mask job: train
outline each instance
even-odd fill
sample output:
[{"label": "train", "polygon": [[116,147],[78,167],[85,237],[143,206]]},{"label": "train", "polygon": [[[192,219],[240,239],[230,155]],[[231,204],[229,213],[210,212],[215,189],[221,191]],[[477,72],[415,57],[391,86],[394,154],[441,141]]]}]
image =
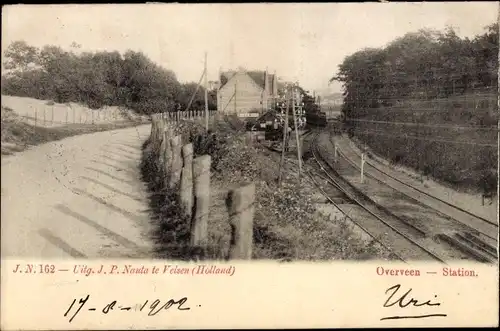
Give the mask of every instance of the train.
[{"label": "train", "polygon": [[315,112],[310,112],[306,113],[306,123],[308,127],[325,127],[327,126],[327,122],[326,113],[324,112],[319,111]]},{"label": "train", "polygon": [[327,119],[325,112],[316,112],[314,113],[310,113],[306,115],[307,125],[308,128],[323,128],[328,126],[334,134],[339,134],[348,133],[348,134],[353,130],[348,130],[347,125],[346,127],[343,120],[343,116]]},{"label": "train", "polygon": [[[248,120],[246,123],[246,131],[260,131],[265,133],[266,140],[281,140],[283,132],[283,113],[276,111],[268,111],[256,119]],[[332,118],[328,120],[325,112],[321,111],[311,111],[297,117],[297,124],[300,129],[325,128],[328,127],[332,129],[334,134],[342,134],[345,130],[342,119],[342,116],[338,118]],[[293,115],[289,115],[289,130],[293,130],[294,124]]]}]

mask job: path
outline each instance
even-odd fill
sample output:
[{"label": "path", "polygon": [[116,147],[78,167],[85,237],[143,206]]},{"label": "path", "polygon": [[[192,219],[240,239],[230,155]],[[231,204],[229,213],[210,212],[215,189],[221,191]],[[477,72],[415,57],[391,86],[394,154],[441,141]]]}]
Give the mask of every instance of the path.
[{"label": "path", "polygon": [[116,130],[72,137],[38,146],[6,158],[2,160],[1,182],[2,194],[1,200],[2,258],[144,258],[151,257],[152,244],[148,238],[149,224],[147,191],[145,185],[141,180],[139,169],[141,146],[150,133],[150,125],[144,125],[139,127]]}]

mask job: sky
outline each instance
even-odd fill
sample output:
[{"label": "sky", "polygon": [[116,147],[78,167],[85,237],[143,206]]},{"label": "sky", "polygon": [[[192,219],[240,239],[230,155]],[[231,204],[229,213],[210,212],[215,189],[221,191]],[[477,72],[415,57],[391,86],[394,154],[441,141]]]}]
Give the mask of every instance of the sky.
[{"label": "sky", "polygon": [[381,47],[406,33],[425,28],[443,30],[448,26],[453,26],[459,35],[470,37],[482,33],[486,25],[496,22],[499,10],[497,2],[440,2],[436,3],[404,3],[236,4],[125,4],[81,5],[15,5],[2,7],[2,50],[14,40],[24,40],[32,46],[57,45],[69,50],[73,41],[81,45],[80,51],[118,50],[122,53],[129,49],[142,52],[158,64],[175,72],[180,81],[198,81],[203,71],[205,51],[208,55],[208,80],[217,80],[219,70],[233,69],[241,66],[247,69],[267,70],[288,81],[297,81],[304,87],[319,94],[342,91],[338,83],[329,84],[329,79],[336,73],[338,66],[346,56],[366,47]]}]

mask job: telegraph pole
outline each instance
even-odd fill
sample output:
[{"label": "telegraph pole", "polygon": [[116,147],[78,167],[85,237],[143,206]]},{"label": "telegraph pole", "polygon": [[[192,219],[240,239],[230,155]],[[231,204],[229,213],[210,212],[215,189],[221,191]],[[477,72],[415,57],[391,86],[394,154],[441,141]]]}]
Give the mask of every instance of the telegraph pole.
[{"label": "telegraph pole", "polygon": [[204,71],[204,79],[205,91],[204,95],[205,101],[205,126],[207,133],[208,131],[209,116],[208,109],[208,87],[207,68],[207,52],[205,52]]},{"label": "telegraph pole", "polygon": [[286,108],[285,115],[285,119],[283,127],[283,139],[282,152],[281,156],[279,173],[278,184],[280,187],[282,180],[282,175],[285,158],[285,148],[287,140],[288,126],[288,119],[289,105],[288,86],[285,87]]}]

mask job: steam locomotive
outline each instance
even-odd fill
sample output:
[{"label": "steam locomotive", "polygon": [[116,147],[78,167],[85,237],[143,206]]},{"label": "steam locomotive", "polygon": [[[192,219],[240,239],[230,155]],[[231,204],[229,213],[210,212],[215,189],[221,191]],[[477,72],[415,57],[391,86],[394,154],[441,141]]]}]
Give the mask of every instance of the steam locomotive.
[{"label": "steam locomotive", "polygon": [[327,125],[326,113],[324,112],[319,111],[317,112],[312,112],[306,113],[306,122],[308,127],[326,127]]}]

